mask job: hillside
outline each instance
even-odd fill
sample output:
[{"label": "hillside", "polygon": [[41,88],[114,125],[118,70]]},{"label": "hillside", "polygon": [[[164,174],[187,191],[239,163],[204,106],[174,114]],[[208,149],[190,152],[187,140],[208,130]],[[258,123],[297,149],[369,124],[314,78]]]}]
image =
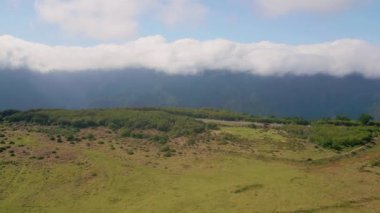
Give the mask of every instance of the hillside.
[{"label": "hillside", "polygon": [[185,107],[207,107],[225,109],[257,115],[268,115],[312,118],[329,117],[339,115],[345,115],[356,119],[359,114],[364,112],[371,113],[379,118],[380,90],[380,81],[375,79],[366,79],[360,76],[353,75],[340,78],[322,75],[310,76],[296,76],[292,75],[278,76],[259,76],[250,74],[212,71],[194,75],[172,75],[146,70],[101,71],[67,72],[57,72],[42,74],[29,71],[14,71],[0,70],[0,109],[63,108],[67,109],[129,107],[164,107],[168,106]]},{"label": "hillside", "polygon": [[376,212],[380,207],[380,187],[376,186],[380,179],[380,130],[376,122],[362,123],[353,120],[325,119],[302,123],[297,119],[254,117],[245,114],[209,109],[152,108],[135,109],[50,110],[12,111],[0,111],[0,212],[121,212],[254,212]]}]

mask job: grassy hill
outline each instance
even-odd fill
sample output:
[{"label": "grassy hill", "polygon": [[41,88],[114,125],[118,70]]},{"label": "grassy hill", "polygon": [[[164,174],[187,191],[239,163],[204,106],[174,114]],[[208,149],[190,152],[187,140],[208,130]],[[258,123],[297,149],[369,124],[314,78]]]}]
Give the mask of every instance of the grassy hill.
[{"label": "grassy hill", "polygon": [[353,120],[349,124],[322,120],[318,121],[298,122],[303,119],[259,118],[230,112],[208,109],[144,108],[146,109],[48,110],[16,111],[12,110],[0,112],[0,212],[209,212],[376,212],[380,207],[380,153],[379,129],[375,124],[363,125]]}]

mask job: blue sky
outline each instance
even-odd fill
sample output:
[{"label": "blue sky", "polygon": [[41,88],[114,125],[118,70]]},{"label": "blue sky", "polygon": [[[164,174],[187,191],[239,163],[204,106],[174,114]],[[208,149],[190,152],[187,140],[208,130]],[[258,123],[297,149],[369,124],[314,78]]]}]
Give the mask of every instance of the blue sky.
[{"label": "blue sky", "polygon": [[207,9],[207,14],[199,23],[193,24],[183,23],[173,26],[157,21],[157,17],[146,15],[138,16],[138,34],[132,37],[109,39],[96,39],[76,33],[63,31],[58,24],[48,22],[39,16],[36,10],[34,1],[0,0],[0,34],[6,34],[30,41],[53,45],[74,45],[85,46],[110,42],[123,42],[151,35],[161,35],[170,41],[185,38],[191,38],[201,40],[208,40],[218,38],[222,38],[243,43],[260,41],[265,40],[279,43],[296,44],[307,44],[318,43],[346,38],[362,39],[372,43],[380,43],[380,1],[374,1],[365,5],[354,5],[344,9],[326,13],[303,11],[298,11],[275,17],[266,17],[259,15],[259,11],[255,11],[250,3],[227,0],[197,1]]}]

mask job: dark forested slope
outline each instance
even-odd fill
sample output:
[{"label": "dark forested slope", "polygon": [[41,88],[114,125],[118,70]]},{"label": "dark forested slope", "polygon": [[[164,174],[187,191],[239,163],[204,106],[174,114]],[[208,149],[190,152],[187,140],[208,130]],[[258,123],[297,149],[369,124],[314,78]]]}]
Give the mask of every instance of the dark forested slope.
[{"label": "dark forested slope", "polygon": [[355,117],[364,112],[370,112],[377,116],[380,114],[380,80],[365,79],[359,76],[349,76],[341,78],[320,75],[314,76],[298,76],[264,77],[241,73],[221,72],[212,71],[197,75],[169,75],[145,70],[76,72],[76,73],[61,72],[42,74],[26,71],[11,71],[1,70],[0,75],[0,109],[15,108],[19,109],[42,108],[67,108],[71,109],[80,108],[129,107],[150,107],[165,106],[222,108],[259,115],[298,116],[310,118],[334,116],[342,114]]}]

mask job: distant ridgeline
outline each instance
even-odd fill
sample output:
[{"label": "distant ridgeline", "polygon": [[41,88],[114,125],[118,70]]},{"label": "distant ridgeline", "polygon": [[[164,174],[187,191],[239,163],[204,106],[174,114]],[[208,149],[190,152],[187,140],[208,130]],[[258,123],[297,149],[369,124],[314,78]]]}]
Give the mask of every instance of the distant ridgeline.
[{"label": "distant ridgeline", "polygon": [[345,115],[351,118],[356,118],[363,112],[368,112],[380,119],[380,80],[374,79],[366,79],[360,76],[348,76],[340,78],[322,75],[308,76],[257,76],[245,73],[235,73],[219,71],[215,72],[206,72],[195,75],[168,75],[163,73],[146,70],[128,70],[104,72],[98,71],[70,72],[55,72],[43,74],[27,71],[12,71],[0,70],[0,110],[11,109],[19,109],[23,110],[44,108],[75,109],[129,107],[171,107],[210,108],[225,109],[257,115],[287,117],[300,116],[309,119],[315,119],[323,117],[333,117],[337,115]]}]

